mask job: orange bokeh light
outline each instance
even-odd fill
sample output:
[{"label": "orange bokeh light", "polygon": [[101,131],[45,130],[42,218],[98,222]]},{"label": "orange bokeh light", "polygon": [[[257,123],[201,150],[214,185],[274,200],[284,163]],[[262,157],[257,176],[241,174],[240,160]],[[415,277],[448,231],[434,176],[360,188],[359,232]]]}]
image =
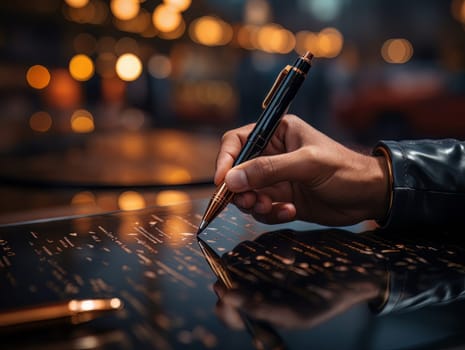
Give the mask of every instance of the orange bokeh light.
[{"label": "orange bokeh light", "polygon": [[50,73],[47,68],[41,65],[34,65],[29,68],[26,74],[26,79],[29,85],[34,88],[37,89],[42,89],[46,87],[50,83],[51,77]]}]

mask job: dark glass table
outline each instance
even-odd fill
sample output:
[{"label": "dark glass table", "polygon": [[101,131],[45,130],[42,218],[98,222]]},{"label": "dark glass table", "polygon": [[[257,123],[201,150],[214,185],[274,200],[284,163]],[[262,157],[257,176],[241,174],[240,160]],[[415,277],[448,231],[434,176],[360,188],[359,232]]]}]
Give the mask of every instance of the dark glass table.
[{"label": "dark glass table", "polygon": [[[287,349],[454,349],[464,347],[465,295],[465,248],[450,238],[437,239],[371,230],[367,223],[336,229],[300,222],[275,226],[259,224],[230,205],[199,237],[202,250],[195,232],[208,201],[195,200],[176,205],[151,207],[144,209],[62,219],[41,220],[19,224],[0,226],[0,323],[19,310],[41,308],[40,315],[52,315],[51,304],[86,300],[119,300],[123,306],[103,312],[85,313],[89,318],[77,316],[1,327],[2,348],[31,349],[250,349],[258,348]],[[246,328],[233,328],[245,322]]]}]

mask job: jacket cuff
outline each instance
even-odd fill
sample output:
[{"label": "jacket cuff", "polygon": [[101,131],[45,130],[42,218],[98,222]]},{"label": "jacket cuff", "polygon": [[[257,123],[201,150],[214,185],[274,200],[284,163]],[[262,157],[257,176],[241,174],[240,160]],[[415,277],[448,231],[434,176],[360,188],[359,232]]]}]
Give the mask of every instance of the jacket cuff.
[{"label": "jacket cuff", "polygon": [[379,145],[374,149],[373,154],[376,156],[381,156],[385,159],[386,168],[388,179],[387,188],[388,200],[386,213],[384,218],[378,220],[378,224],[384,227],[384,222],[389,218],[393,202],[393,187],[394,189],[393,179],[392,160],[390,154],[386,148]]},{"label": "jacket cuff", "polygon": [[456,140],[447,139],[441,140],[389,141],[380,141],[374,149],[382,149],[387,155],[391,163],[392,177],[392,205],[385,219],[378,221],[379,225],[384,228],[399,227],[408,227],[415,228],[420,226],[424,227],[437,226],[445,227],[460,226],[465,224],[465,172],[465,144]]}]

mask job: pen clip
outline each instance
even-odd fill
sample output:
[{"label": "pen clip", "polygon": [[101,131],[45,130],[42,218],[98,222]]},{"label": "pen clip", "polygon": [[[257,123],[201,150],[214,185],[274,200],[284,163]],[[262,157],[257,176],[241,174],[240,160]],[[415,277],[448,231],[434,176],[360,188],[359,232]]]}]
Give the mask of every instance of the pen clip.
[{"label": "pen clip", "polygon": [[289,64],[286,67],[282,69],[280,73],[276,79],[270,90],[266,96],[262,103],[262,108],[265,109],[268,105],[279,87],[284,79],[292,68]]}]

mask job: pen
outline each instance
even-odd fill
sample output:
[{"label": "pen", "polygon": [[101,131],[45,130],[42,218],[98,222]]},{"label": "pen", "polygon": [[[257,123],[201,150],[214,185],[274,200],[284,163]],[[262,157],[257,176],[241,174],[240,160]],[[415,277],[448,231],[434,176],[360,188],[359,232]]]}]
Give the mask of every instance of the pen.
[{"label": "pen", "polygon": [[[234,166],[258,156],[264,150],[277,127],[282,117],[287,111],[292,101],[310,69],[313,56],[310,52],[306,52],[303,56],[299,56],[293,65],[288,65],[281,71],[271,89],[265,98],[262,105],[264,109],[255,126],[249,135],[245,144],[239,154],[233,165]],[[215,191],[210,201],[199,225],[197,235],[201,233],[216,216],[223,210],[233,197],[234,193],[228,190],[224,182]]]},{"label": "pen", "polygon": [[39,325],[43,322],[63,320],[67,320],[74,324],[76,324],[89,321],[107,312],[119,310],[123,307],[122,301],[118,298],[109,298],[107,299],[95,299],[71,300],[41,304],[13,309],[0,312],[0,327],[10,327],[26,325]]},{"label": "pen", "polygon": [[[240,316],[250,334],[252,335],[254,344],[257,349],[266,350],[285,350],[286,346],[282,338],[271,325],[266,322],[253,319],[249,317],[242,311],[238,310]],[[214,273],[227,289],[231,289],[234,287],[232,279],[220,256],[199,237],[198,237],[197,241],[208,264]]]}]

